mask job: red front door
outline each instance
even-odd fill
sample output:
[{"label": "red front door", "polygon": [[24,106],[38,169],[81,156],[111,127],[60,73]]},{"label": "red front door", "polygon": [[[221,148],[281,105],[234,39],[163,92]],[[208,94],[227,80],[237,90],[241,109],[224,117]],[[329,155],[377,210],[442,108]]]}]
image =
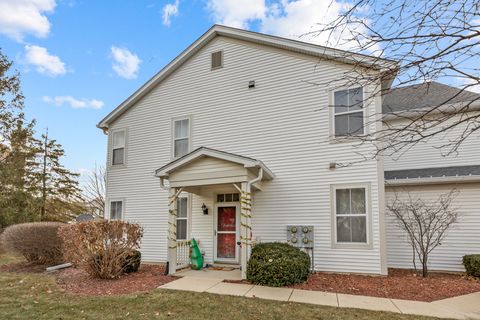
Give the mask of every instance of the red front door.
[{"label": "red front door", "polygon": [[229,206],[227,207],[218,207],[217,224],[217,259],[222,260],[236,260],[236,235],[237,223],[236,206]]}]

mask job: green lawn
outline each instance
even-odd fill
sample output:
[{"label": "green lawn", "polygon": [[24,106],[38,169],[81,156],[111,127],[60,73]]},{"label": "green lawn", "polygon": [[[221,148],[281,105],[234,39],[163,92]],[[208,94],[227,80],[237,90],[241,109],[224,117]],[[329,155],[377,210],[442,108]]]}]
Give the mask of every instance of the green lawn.
[{"label": "green lawn", "polygon": [[[111,297],[86,297],[65,293],[57,288],[53,276],[34,274],[24,274],[0,273],[0,319],[177,319],[288,319],[374,319],[433,319],[389,313],[350,309],[314,306],[312,305],[272,301],[198,293],[157,290],[142,294]],[[0,264],[17,259],[11,256],[0,256]]]}]

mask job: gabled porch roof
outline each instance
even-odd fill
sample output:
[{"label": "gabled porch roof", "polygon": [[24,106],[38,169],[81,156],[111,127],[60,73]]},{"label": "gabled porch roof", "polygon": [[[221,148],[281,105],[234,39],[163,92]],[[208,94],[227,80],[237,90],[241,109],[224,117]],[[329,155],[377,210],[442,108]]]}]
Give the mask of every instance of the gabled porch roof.
[{"label": "gabled porch roof", "polygon": [[222,151],[205,147],[200,147],[183,156],[168,163],[155,171],[156,176],[162,179],[169,179],[172,174],[179,171],[179,169],[187,166],[202,158],[208,157],[221,160],[242,166],[246,169],[263,169],[263,180],[272,180],[275,176],[271,170],[261,161],[256,159]]}]

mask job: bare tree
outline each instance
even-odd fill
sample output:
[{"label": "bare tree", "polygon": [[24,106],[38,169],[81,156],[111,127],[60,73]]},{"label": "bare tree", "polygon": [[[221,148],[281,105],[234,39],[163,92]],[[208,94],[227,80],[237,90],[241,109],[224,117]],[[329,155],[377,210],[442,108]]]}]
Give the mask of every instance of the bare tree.
[{"label": "bare tree", "polygon": [[[344,54],[349,55],[351,51],[368,54],[378,58],[378,72],[366,72],[360,60],[337,86],[387,83],[395,78],[394,85],[398,87],[432,81],[452,83],[461,90],[444,96],[440,103],[422,105],[422,109],[410,110],[388,110],[380,115],[369,115],[369,122],[379,121],[383,124],[382,129],[361,135],[358,140],[360,144],[375,142],[377,151],[367,157],[376,157],[380,155],[399,156],[420,142],[454,131],[453,138],[446,139],[441,147],[443,155],[456,153],[460,145],[471,136],[480,137],[480,112],[471,112],[480,109],[480,97],[468,91],[480,89],[480,4],[479,0],[433,0],[429,1],[407,0],[355,0],[337,19],[326,19],[327,23],[319,23],[316,28],[305,36],[327,36],[327,45],[339,48],[349,48]],[[388,94],[389,85],[379,87],[373,94]],[[402,119],[401,125],[389,125],[393,116]],[[391,60],[393,64],[386,68],[384,59]]]},{"label": "bare tree", "polygon": [[87,180],[84,186],[84,195],[87,200],[87,206],[91,213],[100,217],[104,217],[105,205],[106,171],[104,166],[99,166],[95,165],[95,167],[88,175]]},{"label": "bare tree", "polygon": [[395,199],[386,205],[388,213],[395,217],[398,225],[408,236],[408,241],[412,247],[414,267],[416,271],[416,256],[422,265],[422,277],[428,276],[428,263],[429,255],[435,248],[441,244],[446,235],[447,230],[457,221],[458,215],[456,208],[452,208],[452,202],[458,194],[457,190],[453,189],[448,193],[439,195],[438,199],[427,201],[423,199],[419,196],[413,195],[407,190],[402,190],[401,197],[395,191]]}]

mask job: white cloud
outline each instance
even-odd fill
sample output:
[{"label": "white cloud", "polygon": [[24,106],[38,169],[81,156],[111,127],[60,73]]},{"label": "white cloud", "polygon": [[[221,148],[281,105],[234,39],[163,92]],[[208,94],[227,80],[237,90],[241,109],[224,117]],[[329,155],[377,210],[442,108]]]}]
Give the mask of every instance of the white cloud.
[{"label": "white cloud", "polygon": [[477,93],[480,93],[480,84],[477,83],[479,82],[469,78],[459,78],[457,82],[460,83],[457,85],[461,88],[464,88],[465,90]]},{"label": "white cloud", "polygon": [[137,77],[139,68],[141,61],[136,54],[134,54],[125,48],[121,48],[113,46],[112,45],[111,50],[112,57],[114,61],[112,65],[113,70],[121,77],[128,79],[133,79]]},{"label": "white cloud", "polygon": [[20,42],[26,34],[33,34],[34,36],[42,38],[47,36],[50,30],[50,23],[45,14],[52,13],[56,5],[56,0],[2,0],[0,3],[0,32],[13,39]]},{"label": "white cloud", "polygon": [[255,20],[262,20],[265,16],[267,8],[264,0],[244,0],[240,1],[236,0],[209,0],[207,3],[207,9],[211,12],[216,23],[239,28],[248,28],[248,23]]},{"label": "white cloud", "polygon": [[179,1],[180,0],[177,0],[173,3],[169,3],[164,6],[162,10],[162,16],[163,24],[167,26],[170,26],[171,22],[171,18],[176,16],[178,15]]},{"label": "white cloud", "polygon": [[[262,22],[261,31],[267,33],[290,38],[299,38],[305,34],[319,29],[319,23],[327,23],[338,17],[341,12],[347,7],[343,4],[335,1],[327,0],[299,0],[297,1],[280,3],[280,7],[274,5],[274,10],[270,10]],[[302,40],[319,44],[330,45],[327,33],[322,33],[314,36],[305,36],[301,38]]]},{"label": "white cloud", "polygon": [[225,1],[219,0],[209,0],[207,4],[207,8],[211,13],[215,22],[234,27],[249,29],[253,23],[257,24],[261,32],[323,45],[332,46],[344,49],[354,49],[359,45],[355,42],[349,40],[359,33],[365,32],[368,30],[346,30],[341,33],[336,33],[331,37],[326,33],[306,34],[320,29],[319,23],[324,24],[331,22],[343,12],[348,9],[350,5],[346,2],[331,0],[297,0],[293,1],[281,0],[270,1],[262,0],[251,0],[243,1],[229,0]]},{"label": "white cloud", "polygon": [[83,108],[99,109],[104,106],[104,102],[100,100],[94,99],[88,99],[84,98],[78,99],[71,96],[57,96],[53,97],[45,96],[41,99],[46,103],[52,104],[58,106],[62,106],[65,104],[69,105],[70,107],[78,109]]},{"label": "white cloud", "polygon": [[46,48],[34,45],[26,45],[25,48],[25,63],[35,66],[36,70],[40,73],[48,75],[53,77],[66,74],[67,71],[65,65],[58,56],[49,54]]}]

